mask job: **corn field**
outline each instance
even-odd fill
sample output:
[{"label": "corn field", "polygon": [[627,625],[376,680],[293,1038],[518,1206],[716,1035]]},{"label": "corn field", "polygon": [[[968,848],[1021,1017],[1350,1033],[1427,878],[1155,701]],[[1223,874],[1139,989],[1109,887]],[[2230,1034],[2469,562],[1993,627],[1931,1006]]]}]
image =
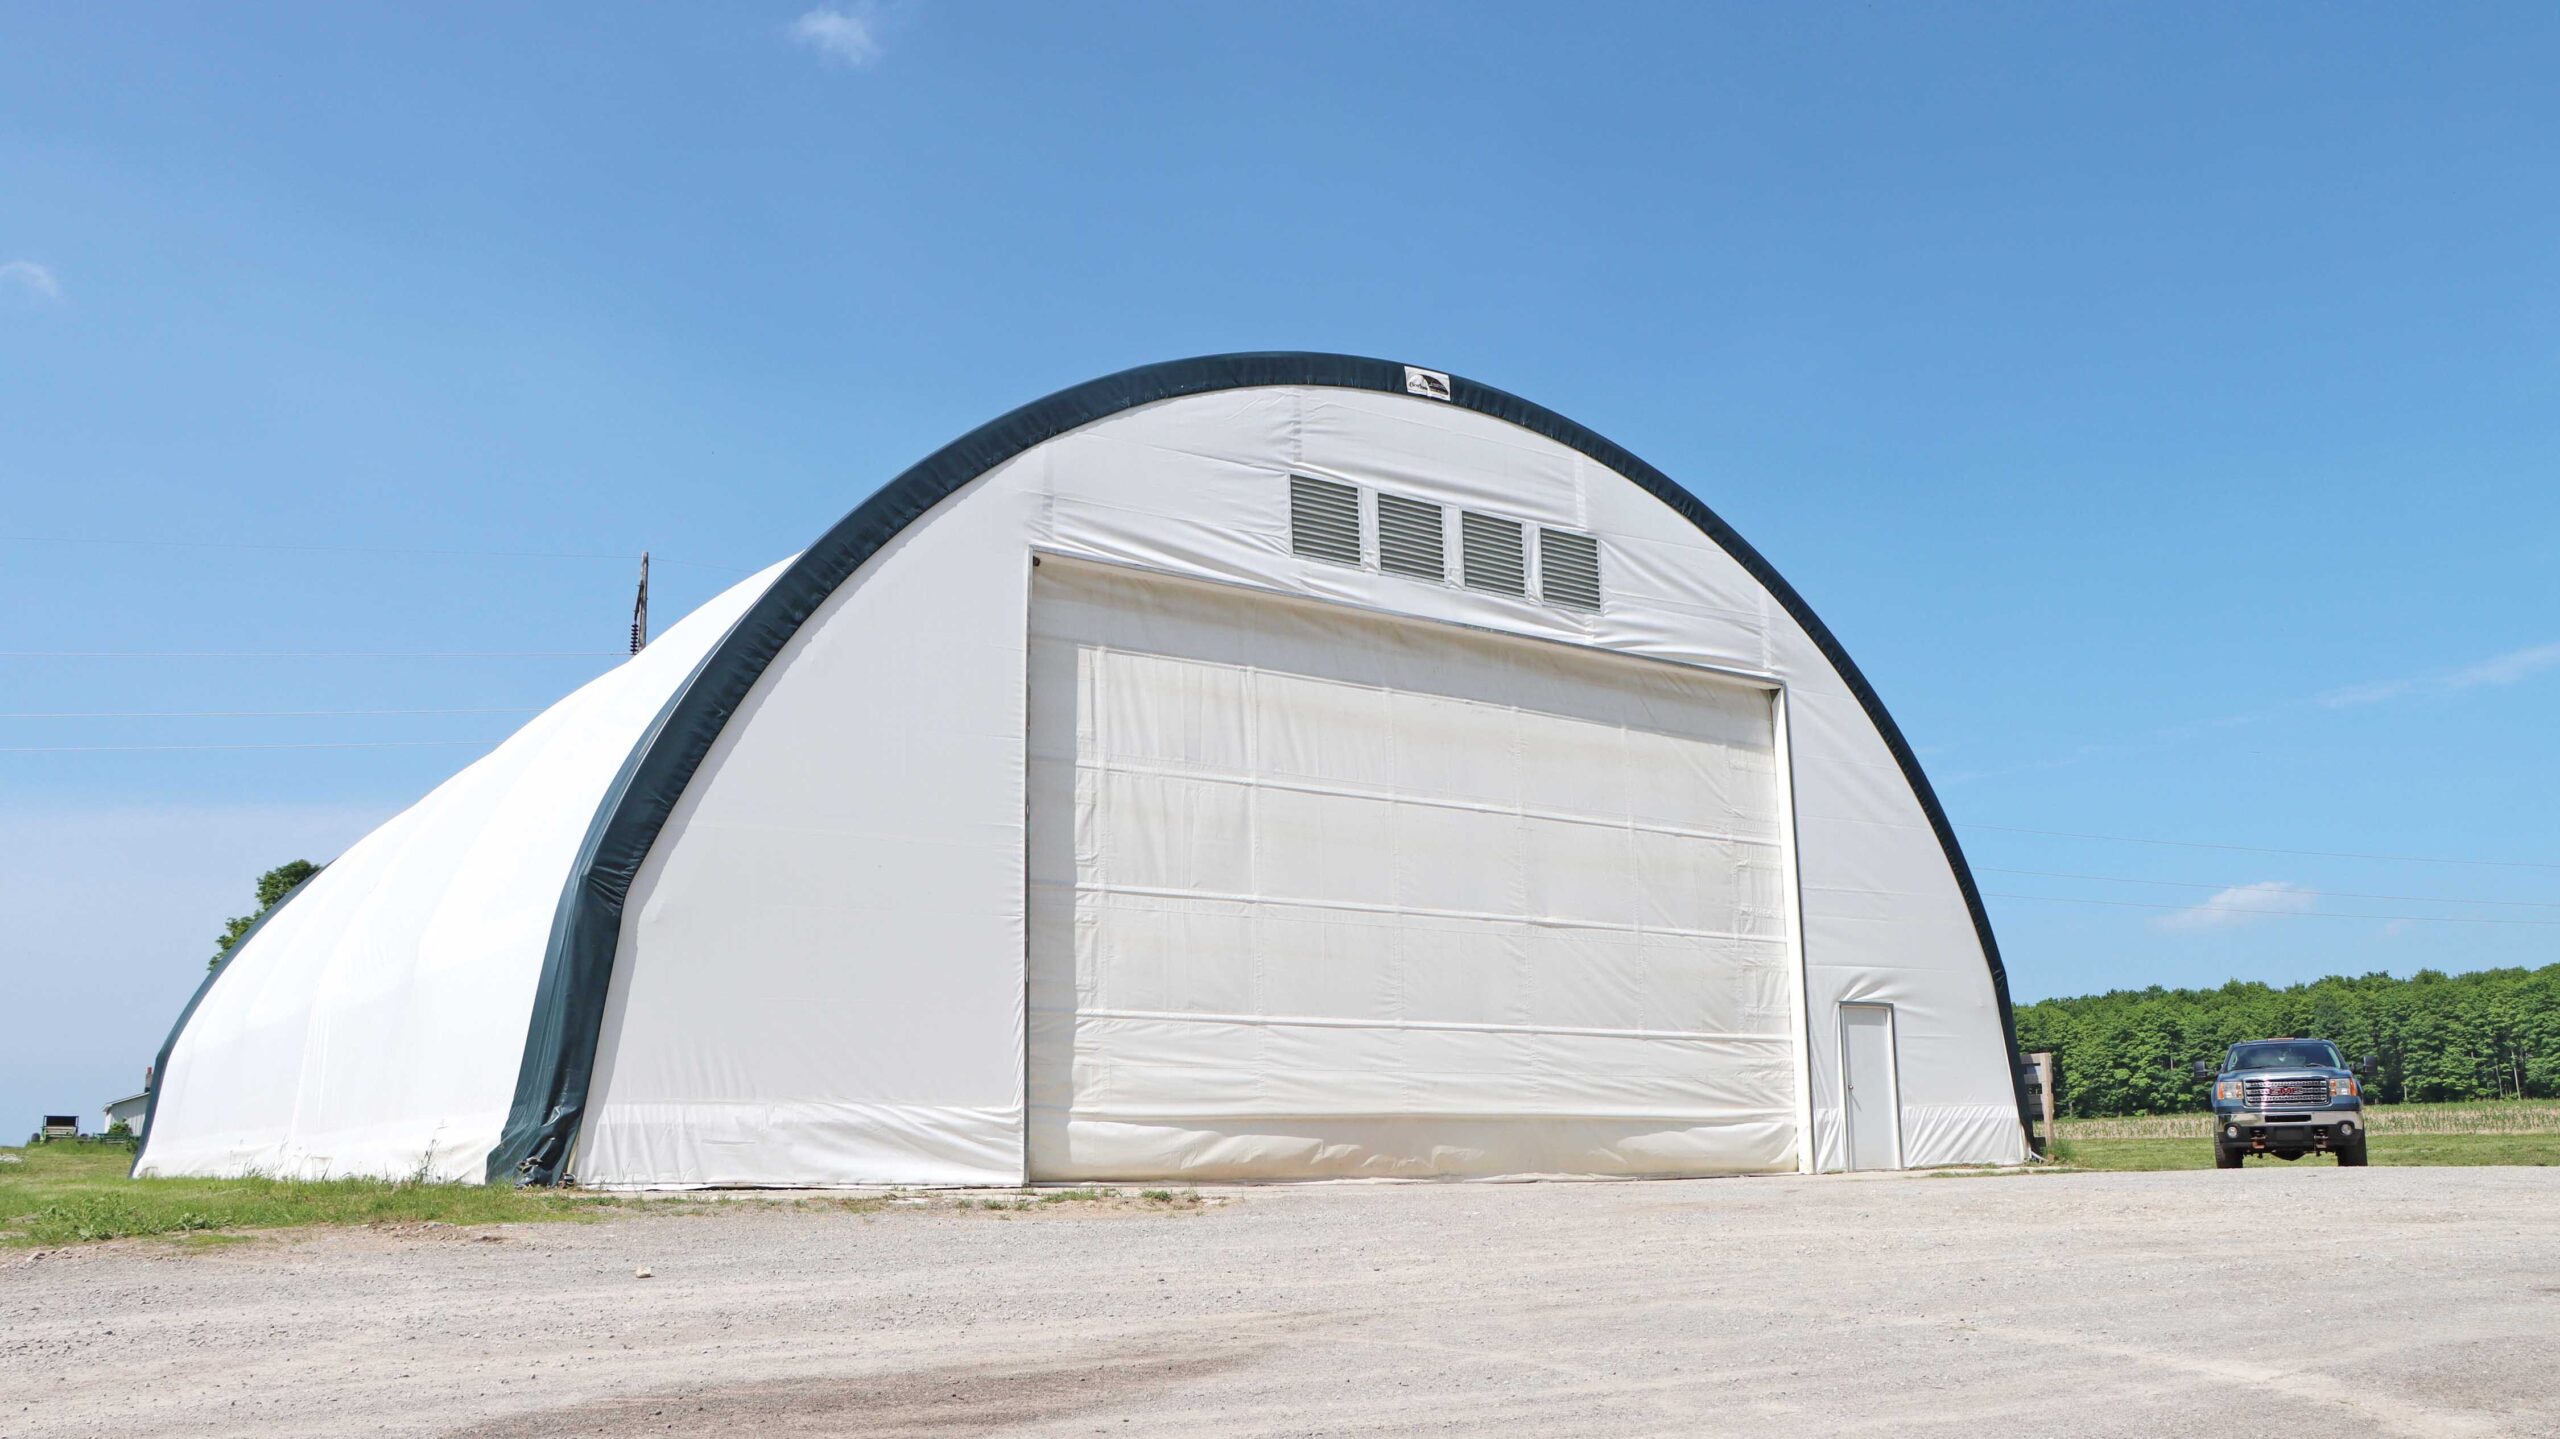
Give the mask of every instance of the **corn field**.
[{"label": "corn field", "polygon": [[[2560,1101],[2515,1100],[2366,1106],[2370,1130],[2376,1134],[2447,1135],[2560,1133]],[[2193,1113],[2056,1121],[2057,1137],[2064,1139],[2206,1139],[2211,1133],[2211,1115],[2200,1109]]]}]

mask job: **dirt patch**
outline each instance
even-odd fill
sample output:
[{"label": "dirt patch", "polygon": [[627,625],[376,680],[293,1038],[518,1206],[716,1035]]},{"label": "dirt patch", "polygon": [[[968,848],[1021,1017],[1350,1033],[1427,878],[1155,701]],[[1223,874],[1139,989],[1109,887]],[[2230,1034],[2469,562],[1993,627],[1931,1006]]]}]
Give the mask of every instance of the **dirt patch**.
[{"label": "dirt patch", "polygon": [[886,1439],[951,1439],[1018,1431],[1027,1425],[1131,1406],[1161,1391],[1234,1368],[1254,1357],[1257,1348],[1240,1347],[1195,1353],[1135,1352],[1085,1362],[1036,1365],[949,1365],[862,1376],[802,1378],[694,1388],[545,1409],[453,1432],[450,1439],[539,1439],[576,1434],[622,1435],[668,1428],[680,1433],[859,1434]]}]

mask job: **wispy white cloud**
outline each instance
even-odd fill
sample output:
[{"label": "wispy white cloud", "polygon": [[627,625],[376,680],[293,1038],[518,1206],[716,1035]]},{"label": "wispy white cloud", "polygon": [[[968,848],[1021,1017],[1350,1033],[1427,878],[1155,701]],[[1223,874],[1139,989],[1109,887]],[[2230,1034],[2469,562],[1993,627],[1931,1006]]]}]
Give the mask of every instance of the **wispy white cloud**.
[{"label": "wispy white cloud", "polygon": [[29,260],[11,260],[0,263],[0,287],[13,287],[39,300],[50,302],[60,300],[62,292],[58,279],[48,266]]},{"label": "wispy white cloud", "polygon": [[2360,683],[2328,691],[2317,697],[2317,703],[2326,708],[2349,708],[2381,703],[2402,697],[2418,688],[2420,682],[2414,678]]},{"label": "wispy white cloud", "polygon": [[2316,908],[2317,894],[2307,888],[2282,881],[2264,881],[2222,889],[2197,905],[2161,916],[2154,924],[2163,929],[2192,931],[2224,928],[2264,918],[2309,913]]},{"label": "wispy white cloud", "polygon": [[2511,683],[2560,665],[2560,642],[2520,649],[2465,667],[2444,678],[2446,688],[2465,689],[2483,685],[2501,685]]},{"label": "wispy white cloud", "polygon": [[2450,670],[2343,686],[2304,698],[2294,698],[2256,710],[2179,723],[2155,730],[2144,738],[2124,743],[2084,744],[2059,756],[1993,769],[1945,771],[1934,776],[1940,785],[1952,786],[2011,775],[2067,768],[2104,756],[2134,752],[2165,744],[2185,744],[2234,729],[2300,719],[2311,711],[2351,709],[2413,697],[2511,685],[2560,668],[2560,641],[2521,648]]},{"label": "wispy white cloud", "polygon": [[2128,746],[2116,745],[2084,744],[2065,754],[1996,768],[1976,770],[1950,769],[1937,772],[1934,777],[1937,783],[1948,785],[1967,784],[1983,780],[2069,768],[2102,755],[2124,751]]},{"label": "wispy white cloud", "polygon": [[2417,694],[2446,693],[2512,684],[2560,665],[2560,643],[2549,643],[2515,650],[2449,671],[2357,684],[2333,690],[2318,697],[2318,703],[2327,708],[2347,708],[2380,703]]},{"label": "wispy white cloud", "polygon": [[863,68],[875,63],[883,52],[878,14],[872,6],[860,4],[850,6],[822,7],[807,11],[791,24],[789,32],[795,42],[816,51],[824,60],[849,68]]}]

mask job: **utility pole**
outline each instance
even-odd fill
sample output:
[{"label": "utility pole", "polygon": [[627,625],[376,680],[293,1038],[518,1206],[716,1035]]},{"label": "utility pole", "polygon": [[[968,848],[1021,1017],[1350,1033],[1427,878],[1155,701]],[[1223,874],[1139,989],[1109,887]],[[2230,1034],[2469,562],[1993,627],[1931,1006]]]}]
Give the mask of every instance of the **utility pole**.
[{"label": "utility pole", "polygon": [[2043,1139],[2046,1153],[2050,1155],[2055,1136],[2058,1102],[2058,1076],[2054,1053],[2048,1051],[2029,1053],[2023,1056],[2022,1070],[2031,1099],[2041,1112]]},{"label": "utility pole", "polygon": [[644,551],[640,559],[640,569],[637,593],[630,630],[630,652],[635,655],[642,651],[649,639],[648,601],[649,579],[649,553]]}]

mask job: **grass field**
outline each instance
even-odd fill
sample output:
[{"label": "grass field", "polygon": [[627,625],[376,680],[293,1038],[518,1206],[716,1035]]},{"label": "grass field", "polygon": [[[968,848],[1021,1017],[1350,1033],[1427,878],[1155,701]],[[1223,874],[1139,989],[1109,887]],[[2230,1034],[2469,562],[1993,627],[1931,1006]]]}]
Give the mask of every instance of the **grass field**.
[{"label": "grass field", "polygon": [[132,1150],[119,1144],[59,1143],[0,1150],[0,1246],[43,1246],[144,1235],[186,1234],[319,1223],[436,1222],[471,1224],[583,1218],[619,1201],[609,1196],[568,1192],[372,1180],[293,1181],[270,1179],[129,1179]]},{"label": "grass field", "polygon": [[[2379,1166],[2560,1166],[2560,1134],[2395,1135],[2377,1132],[2370,1141],[2369,1163]],[[2193,1138],[2061,1139],[2056,1157],[2071,1167],[2106,1171],[2203,1169],[2213,1167],[2212,1141],[2200,1135]],[[2287,1161],[2270,1158],[2251,1158],[2246,1167],[2283,1167]],[[2308,1156],[2293,1162],[2305,1165],[2332,1165],[2335,1159]]]},{"label": "grass field", "polygon": [[[2560,1101],[2517,1101],[2369,1106],[2370,1162],[2376,1165],[2426,1166],[2560,1166]],[[2101,1170],[2210,1169],[2213,1160],[2210,1115],[2201,1112],[2057,1122],[2057,1157],[2070,1166]],[[2269,1158],[2248,1160],[2250,1166],[2282,1166],[2286,1161]],[[2332,1159],[2307,1157],[2294,1163],[2333,1164]]]},{"label": "grass field", "polygon": [[[42,1247],[129,1237],[167,1236],[194,1243],[219,1243],[231,1231],[305,1226],[427,1222],[463,1225],[591,1219],[606,1210],[644,1208],[653,1213],[715,1214],[728,1207],[724,1199],[700,1194],[646,1195],[378,1180],[292,1181],[269,1179],[130,1179],[131,1149],[119,1144],[61,1143],[0,1150],[0,1247]],[[1074,1187],[916,1196],[879,1193],[766,1197],[760,1206],[865,1213],[925,1212],[936,1209],[988,1212],[1004,1217],[1069,1207],[1171,1214],[1195,1213],[1225,1201],[1204,1199],[1195,1189],[1149,1188],[1132,1194],[1115,1187]]]},{"label": "grass field", "polygon": [[[268,1179],[128,1179],[131,1150],[112,1144],[52,1144],[0,1150],[0,1246],[43,1246],[150,1235],[212,1236],[227,1231],[308,1225],[425,1222],[468,1224],[585,1219],[618,1204],[683,1205],[586,1192],[369,1180],[299,1181]],[[2398,1166],[2560,1166],[2560,1100],[2372,1106],[2371,1163]],[[2112,1171],[2210,1168],[2209,1116],[2199,1113],[2059,1122],[2056,1157],[2069,1167]],[[1083,1199],[1121,1201],[1118,1191],[1068,1190],[984,1200],[985,1209],[1024,1209]],[[1150,1191],[1137,1202],[1174,1204],[1171,1191]],[[2250,1159],[2250,1166],[2282,1166],[2284,1160]],[[2328,1158],[2304,1158],[2296,1163],[2333,1164]]]},{"label": "grass field", "polygon": [[[2560,1100],[2509,1100],[2368,1106],[2366,1114],[2374,1135],[2560,1135]],[[2060,1139],[2202,1139],[2211,1133],[2210,1113],[2201,1109],[2177,1114],[2098,1119],[2062,1119],[2055,1125]]]}]

